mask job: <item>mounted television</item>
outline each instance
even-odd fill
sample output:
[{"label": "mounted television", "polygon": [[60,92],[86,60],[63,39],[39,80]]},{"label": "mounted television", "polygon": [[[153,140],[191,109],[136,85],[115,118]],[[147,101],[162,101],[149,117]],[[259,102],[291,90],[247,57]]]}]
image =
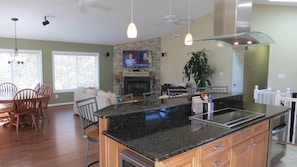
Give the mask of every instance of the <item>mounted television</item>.
[{"label": "mounted television", "polygon": [[147,50],[130,50],[126,51],[123,51],[123,67],[126,68],[148,68],[152,67],[152,52]]}]

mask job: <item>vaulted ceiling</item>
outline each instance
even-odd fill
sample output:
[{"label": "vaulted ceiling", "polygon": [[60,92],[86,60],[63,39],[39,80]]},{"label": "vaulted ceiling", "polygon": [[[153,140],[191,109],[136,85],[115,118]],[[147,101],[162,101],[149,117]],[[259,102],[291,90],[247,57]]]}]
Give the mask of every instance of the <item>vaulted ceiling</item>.
[{"label": "vaulted ceiling", "polygon": [[[128,39],[126,33],[127,27],[131,20],[131,0],[1,0],[0,5],[0,37],[14,38],[14,22],[10,19],[14,17],[20,19],[16,23],[17,38],[44,40],[83,43],[112,45],[139,40],[149,39],[161,36],[187,25],[188,17],[188,0],[134,0],[133,6],[134,20],[138,30],[138,37],[135,39]],[[213,11],[214,0],[191,0],[191,20],[195,20]],[[170,14],[176,16],[179,20],[173,23],[163,18]],[[270,3],[267,0],[253,0],[254,4]],[[46,15],[50,24],[44,26],[42,23]],[[292,3],[288,3],[284,5],[297,5]]]}]

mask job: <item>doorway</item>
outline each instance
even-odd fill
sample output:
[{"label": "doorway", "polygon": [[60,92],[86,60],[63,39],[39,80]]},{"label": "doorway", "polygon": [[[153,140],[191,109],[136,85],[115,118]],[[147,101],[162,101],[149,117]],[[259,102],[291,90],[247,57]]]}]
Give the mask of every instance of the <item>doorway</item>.
[{"label": "doorway", "polygon": [[232,92],[243,92],[243,76],[244,56],[244,52],[242,51],[235,51],[237,50],[233,51],[233,61],[232,78]]}]

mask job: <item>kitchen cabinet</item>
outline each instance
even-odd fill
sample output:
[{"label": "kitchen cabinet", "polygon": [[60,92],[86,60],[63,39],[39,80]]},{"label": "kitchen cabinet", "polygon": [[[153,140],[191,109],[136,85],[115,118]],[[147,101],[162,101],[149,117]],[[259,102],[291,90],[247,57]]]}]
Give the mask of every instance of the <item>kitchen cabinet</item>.
[{"label": "kitchen cabinet", "polygon": [[[163,103],[151,104],[145,105],[141,103],[135,103],[120,105],[109,106],[94,113],[99,117],[99,124],[100,142],[99,146],[100,152],[100,166],[111,167],[118,166],[120,158],[120,153],[124,153],[124,150],[128,150],[154,163],[155,167],[178,166],[193,166],[197,167],[204,166],[213,166],[213,164],[222,166],[242,166],[242,162],[235,165],[240,157],[244,158],[249,157],[247,160],[249,166],[266,166],[267,150],[268,139],[267,134],[269,121],[271,117],[287,112],[289,109],[283,107],[242,102],[237,102],[240,104],[230,106],[231,108],[240,109],[244,108],[245,110],[265,114],[258,121],[256,120],[239,125],[232,128],[224,128],[205,123],[197,124],[189,121],[189,112],[191,108],[190,104],[187,98],[172,98]],[[234,96],[234,94],[228,94],[228,96]],[[218,102],[218,106],[222,105]]]},{"label": "kitchen cabinet", "polygon": [[[267,163],[268,138],[268,128],[269,124],[268,120],[266,120],[250,127],[244,129],[233,134],[233,137],[234,143],[231,149],[231,167],[239,167],[237,166],[246,167],[265,167]],[[241,142],[237,142],[237,140],[239,141]]]},{"label": "kitchen cabinet", "polygon": [[230,148],[232,144],[231,141],[231,135],[229,135],[224,137],[209,143],[201,146],[200,151],[201,149],[201,157],[200,166],[203,167],[223,166],[229,166],[230,164]]},{"label": "kitchen cabinet", "polygon": [[194,167],[198,166],[198,158],[199,160],[198,148],[194,148],[196,149],[193,149],[184,153],[180,154],[176,156],[173,157],[175,158],[170,158],[166,160],[160,162],[156,162],[155,165],[155,167],[192,167],[192,166]]},{"label": "kitchen cabinet", "polygon": [[[268,134],[268,130],[269,122],[270,121],[266,120],[261,122],[233,133],[231,134],[198,147],[159,162],[155,162],[155,167],[211,167],[215,166],[248,167],[265,167],[267,162]],[[106,136],[104,136],[104,144],[108,151],[105,152],[105,164],[111,164],[115,165],[118,164],[119,156],[118,158],[120,152],[130,148],[128,148],[113,140]]]}]

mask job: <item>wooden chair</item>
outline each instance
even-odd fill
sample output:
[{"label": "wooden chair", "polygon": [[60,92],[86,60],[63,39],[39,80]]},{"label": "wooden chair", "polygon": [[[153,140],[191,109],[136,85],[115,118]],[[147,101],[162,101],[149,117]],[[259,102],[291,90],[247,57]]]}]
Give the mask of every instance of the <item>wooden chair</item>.
[{"label": "wooden chair", "polygon": [[[4,124],[9,122],[10,120],[9,112],[13,110],[12,103],[1,103],[0,106],[0,124]],[[1,84],[0,85],[0,94],[6,96],[12,96],[17,92],[17,88],[15,84],[9,82],[5,82]]]},{"label": "wooden chair", "polygon": [[41,84],[39,83],[37,83],[34,89],[36,92],[39,92],[39,90],[41,86]]},{"label": "wooden chair", "polygon": [[37,105],[38,109],[39,115],[44,119],[48,118],[47,113],[48,104],[51,97],[53,93],[53,90],[52,85],[47,85],[43,87],[42,92],[40,92],[40,94],[46,96],[46,98],[41,101],[39,101],[38,106]]},{"label": "wooden chair", "polygon": [[13,95],[17,92],[17,88],[15,84],[9,82],[5,82],[1,84],[0,87],[0,94],[5,95]]},{"label": "wooden chair", "polygon": [[5,106],[7,105],[0,104],[0,125],[3,125],[9,122],[10,121],[10,117],[9,114],[12,110],[14,108],[10,107]]},{"label": "wooden chair", "polygon": [[14,97],[13,109],[10,113],[10,125],[12,126],[16,126],[16,131],[18,134],[18,129],[20,125],[22,125],[30,123],[34,125],[35,129],[37,129],[36,120],[35,121],[36,111],[36,101],[37,93],[35,90],[31,89],[23,89],[19,91],[18,91]]},{"label": "wooden chair", "polygon": [[158,99],[156,91],[150,91],[152,92],[147,92],[143,93],[144,102],[154,102],[158,100]]},{"label": "wooden chair", "polygon": [[46,88],[47,84],[43,84],[45,83],[41,84],[39,89],[37,93],[43,93],[45,88]]},{"label": "wooden chair", "polygon": [[[82,131],[83,137],[87,139],[86,146],[86,151],[84,165],[85,167],[87,166],[88,156],[89,143],[90,141],[92,142],[99,143],[99,135],[98,118],[92,114],[98,110],[97,101],[96,102],[96,97],[92,97],[87,99],[81,100],[75,102],[77,106],[80,119],[82,127]],[[90,166],[96,163],[99,163],[99,161],[95,161],[88,165],[89,166]]]},{"label": "wooden chair", "polygon": [[133,100],[133,95],[131,92],[130,94],[126,94],[121,96],[120,99],[119,104],[128,103],[133,103],[134,98]]},{"label": "wooden chair", "polygon": [[[290,142],[290,132],[292,131],[293,132],[292,137],[292,144],[295,144],[296,132],[296,127],[297,111],[296,107],[297,109],[296,103],[297,105],[297,98],[287,97],[281,95],[279,90],[278,89],[275,98],[275,102],[274,104],[279,106],[290,107],[291,109],[289,113],[288,120],[288,129],[287,138],[287,142]],[[292,104],[295,103],[295,106],[293,111],[292,109]],[[292,128],[291,126],[291,121],[292,120],[293,120],[293,126]],[[293,115],[293,119],[292,118],[292,114]],[[294,116],[293,114],[291,113],[294,113]],[[293,129],[291,131],[291,128]]]}]

